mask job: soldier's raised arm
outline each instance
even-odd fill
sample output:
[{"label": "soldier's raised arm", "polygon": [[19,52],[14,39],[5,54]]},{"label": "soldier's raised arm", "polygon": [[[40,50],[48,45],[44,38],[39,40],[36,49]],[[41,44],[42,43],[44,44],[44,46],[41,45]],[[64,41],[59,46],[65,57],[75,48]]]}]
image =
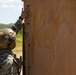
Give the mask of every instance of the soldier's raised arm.
[{"label": "soldier's raised arm", "polygon": [[27,18],[29,14],[29,10],[26,8],[24,11],[22,8],[22,12],[21,15],[17,21],[12,27],[12,28],[17,34],[19,31],[20,30],[23,28],[23,24],[22,21]]}]

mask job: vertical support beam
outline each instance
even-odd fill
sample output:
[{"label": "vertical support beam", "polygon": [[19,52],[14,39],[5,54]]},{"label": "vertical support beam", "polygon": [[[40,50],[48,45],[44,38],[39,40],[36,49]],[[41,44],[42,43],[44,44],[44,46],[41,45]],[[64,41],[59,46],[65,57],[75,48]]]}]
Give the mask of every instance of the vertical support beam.
[{"label": "vertical support beam", "polygon": [[[28,58],[27,60],[28,54],[28,26],[26,22],[27,22],[27,18],[26,20],[23,28],[23,75],[28,75]],[[21,0],[24,2],[25,4],[25,0]],[[24,3],[24,9],[26,7]]]},{"label": "vertical support beam", "polygon": [[[23,64],[24,62],[23,71],[23,75],[30,75],[30,17],[29,17],[25,20],[25,24],[23,30],[23,41],[24,39],[23,44],[23,61],[24,59]],[[26,5],[26,4],[25,0],[24,1],[24,9],[27,8],[29,9],[29,5]]]},{"label": "vertical support beam", "polygon": [[[24,63],[26,67],[25,71],[27,71],[23,73],[26,75],[28,75],[28,28],[27,21],[28,19],[25,20],[24,33],[25,33],[24,36],[24,47],[25,45],[24,50],[25,50],[24,55],[25,58],[24,59],[25,62]],[[25,9],[25,4],[24,7]],[[26,38],[26,39],[25,40],[25,38]]]},{"label": "vertical support beam", "polygon": [[[28,31],[28,75],[30,75],[30,17],[29,15],[27,19]],[[30,8],[28,4],[27,7],[30,13]]]},{"label": "vertical support beam", "polygon": [[[25,59],[26,61],[25,52],[26,54],[25,47],[25,37],[28,36],[24,34],[26,34],[25,29],[25,25],[24,23],[23,32],[23,49],[22,53],[23,57],[23,75],[26,75],[26,68]],[[22,0],[23,2],[25,1],[23,0]]]}]

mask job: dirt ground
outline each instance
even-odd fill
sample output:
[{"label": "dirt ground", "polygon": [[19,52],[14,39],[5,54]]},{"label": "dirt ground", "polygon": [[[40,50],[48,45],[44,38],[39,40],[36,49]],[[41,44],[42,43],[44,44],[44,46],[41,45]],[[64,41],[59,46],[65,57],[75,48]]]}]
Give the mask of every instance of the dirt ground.
[{"label": "dirt ground", "polygon": [[14,48],[14,52],[18,58],[21,56],[22,56],[22,50],[18,50],[20,49],[16,50]]},{"label": "dirt ground", "polygon": [[22,56],[22,43],[20,41],[18,44],[17,42],[15,49],[14,47],[13,51],[19,59],[20,56]]}]

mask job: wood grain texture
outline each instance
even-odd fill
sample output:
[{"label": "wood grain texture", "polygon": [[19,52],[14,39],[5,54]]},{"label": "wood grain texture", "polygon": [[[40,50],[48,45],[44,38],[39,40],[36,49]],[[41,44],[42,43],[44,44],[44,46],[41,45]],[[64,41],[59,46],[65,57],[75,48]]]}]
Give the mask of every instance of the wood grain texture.
[{"label": "wood grain texture", "polygon": [[30,12],[31,10],[30,19],[30,25],[31,23],[30,31],[31,35],[30,39],[31,47],[31,53],[30,58],[31,58],[30,62],[31,64],[31,68],[30,68],[31,70],[30,75],[76,75],[76,0],[26,0],[26,3],[24,0],[25,4],[25,8],[28,3],[30,6]]}]

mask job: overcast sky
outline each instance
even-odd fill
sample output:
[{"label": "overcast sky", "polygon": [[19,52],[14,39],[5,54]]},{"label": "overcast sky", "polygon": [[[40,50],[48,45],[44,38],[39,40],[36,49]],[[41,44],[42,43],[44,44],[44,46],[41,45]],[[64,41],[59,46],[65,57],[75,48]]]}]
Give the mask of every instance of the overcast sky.
[{"label": "overcast sky", "polygon": [[23,6],[23,2],[20,0],[0,0],[0,23],[6,23],[4,24],[15,23],[16,22],[21,13],[22,8]]}]

